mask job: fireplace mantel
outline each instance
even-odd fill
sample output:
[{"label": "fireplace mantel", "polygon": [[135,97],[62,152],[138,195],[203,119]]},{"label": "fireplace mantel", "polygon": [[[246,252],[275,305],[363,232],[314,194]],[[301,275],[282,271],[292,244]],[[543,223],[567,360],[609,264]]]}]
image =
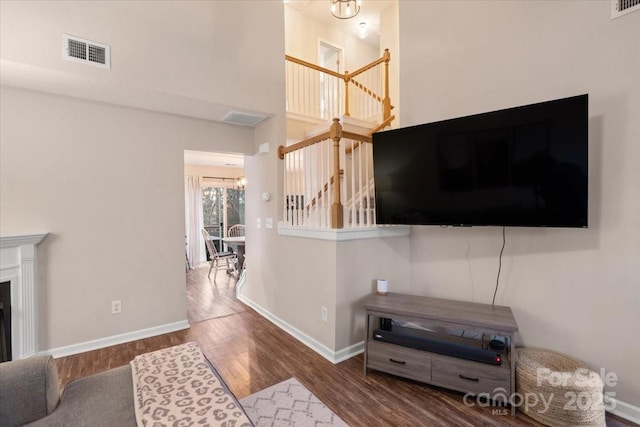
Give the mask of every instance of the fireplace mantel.
[{"label": "fireplace mantel", "polygon": [[25,245],[36,245],[42,241],[46,237],[48,233],[42,234],[21,235],[9,236],[0,236],[0,249],[8,248],[17,247]]},{"label": "fireplace mantel", "polygon": [[10,282],[11,290],[12,320],[12,347],[13,359],[21,359],[37,354],[37,290],[36,257],[36,245],[46,237],[48,233],[40,234],[5,236],[0,236],[0,282]]}]

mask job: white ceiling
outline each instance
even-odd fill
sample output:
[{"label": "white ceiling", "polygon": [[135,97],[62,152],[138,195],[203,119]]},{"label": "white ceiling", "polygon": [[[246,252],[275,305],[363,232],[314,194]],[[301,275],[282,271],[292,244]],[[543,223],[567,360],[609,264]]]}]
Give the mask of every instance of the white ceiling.
[{"label": "white ceiling", "polygon": [[203,166],[244,168],[244,155],[240,154],[224,153],[215,153],[186,150],[184,152],[184,164]]},{"label": "white ceiling", "polygon": [[330,12],[331,0],[284,0],[286,5],[296,9],[318,21],[329,25],[343,32],[352,34],[355,37],[360,38],[359,31],[359,25],[362,21],[366,23],[367,35],[364,41],[373,46],[379,47],[380,25],[380,16],[381,12],[397,0],[362,0],[360,12],[355,17],[344,20],[335,18]]}]

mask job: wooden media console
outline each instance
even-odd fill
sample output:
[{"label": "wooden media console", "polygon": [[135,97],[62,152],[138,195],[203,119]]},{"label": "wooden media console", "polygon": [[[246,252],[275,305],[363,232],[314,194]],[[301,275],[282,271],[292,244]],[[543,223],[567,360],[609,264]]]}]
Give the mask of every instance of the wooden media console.
[{"label": "wooden media console", "polygon": [[[486,396],[493,400],[507,403],[511,395],[515,390],[515,353],[514,335],[518,328],[510,307],[393,293],[384,296],[373,294],[366,298],[364,305],[366,312],[366,333],[364,357],[364,373],[371,369],[462,392]],[[397,322],[410,322],[426,328],[438,331],[448,331],[452,330],[473,333],[479,338],[466,338],[443,333],[443,339],[469,348],[486,349],[492,336],[498,336],[504,339],[505,348],[501,353],[501,364],[489,364],[454,356],[421,350],[374,339],[372,332],[380,326],[372,327],[372,321],[379,325],[382,318],[391,319]]]}]

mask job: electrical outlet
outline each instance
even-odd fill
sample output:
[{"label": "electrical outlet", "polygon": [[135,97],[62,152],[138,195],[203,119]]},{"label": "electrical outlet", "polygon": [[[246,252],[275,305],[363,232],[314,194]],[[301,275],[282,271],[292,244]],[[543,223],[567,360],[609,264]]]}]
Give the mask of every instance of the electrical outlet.
[{"label": "electrical outlet", "polygon": [[121,313],[122,309],[122,307],[121,300],[114,300],[116,301],[112,301],[112,303],[111,310],[112,314],[117,314]]},{"label": "electrical outlet", "polygon": [[328,316],[328,312],[327,308],[323,306],[322,308],[321,306],[321,319],[322,321],[327,322]]},{"label": "electrical outlet", "polygon": [[273,228],[273,218],[266,218],[265,221],[265,225],[267,229],[269,229]]}]

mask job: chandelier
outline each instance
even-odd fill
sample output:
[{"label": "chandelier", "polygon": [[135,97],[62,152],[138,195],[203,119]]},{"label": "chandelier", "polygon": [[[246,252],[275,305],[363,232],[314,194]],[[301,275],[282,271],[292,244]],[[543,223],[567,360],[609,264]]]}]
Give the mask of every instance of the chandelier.
[{"label": "chandelier", "polygon": [[348,19],[353,17],[357,15],[360,10],[361,0],[331,0],[331,12],[333,16],[339,19]]}]

